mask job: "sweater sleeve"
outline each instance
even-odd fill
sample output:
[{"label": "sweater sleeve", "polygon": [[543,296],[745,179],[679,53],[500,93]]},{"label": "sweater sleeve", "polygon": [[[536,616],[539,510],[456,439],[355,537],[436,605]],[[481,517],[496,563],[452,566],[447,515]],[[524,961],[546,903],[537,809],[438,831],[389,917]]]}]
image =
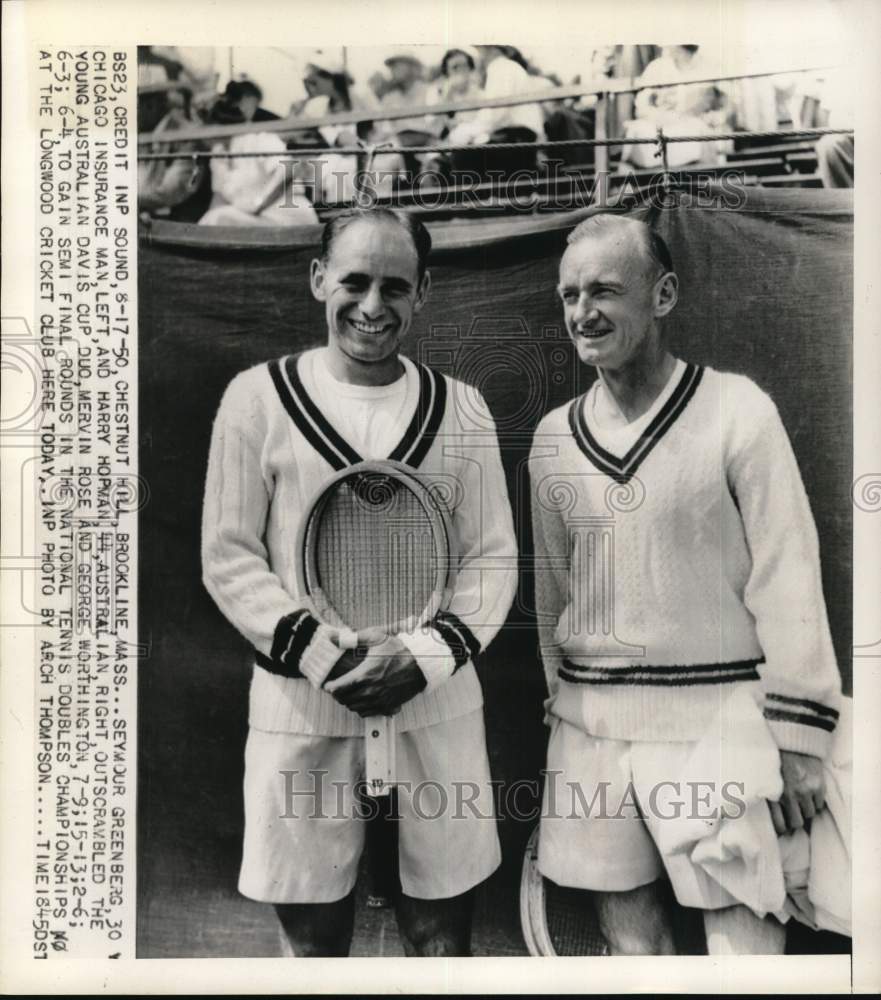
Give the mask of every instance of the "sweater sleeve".
[{"label": "sweater sleeve", "polygon": [[273,492],[261,469],[259,437],[266,434],[266,421],[259,408],[260,386],[253,384],[260,372],[253,370],[237,376],[226,391],[213,426],[206,481],[202,525],[203,583],[222,613],[255,648],[262,666],[286,676],[303,676],[319,688],[341,653],[327,628],[319,624],[306,607],[289,595],[270,565],[263,537]]},{"label": "sweater sleeve", "polygon": [[821,579],[818,538],[810,507],[792,448],[776,408],[770,398],[753,386],[751,397],[734,418],[739,432],[728,469],[729,485],[741,515],[752,564],[743,600],[754,618],[765,661],[759,669],[765,696],[765,715],[780,748],[822,757],[827,753],[838,716],[840,678],[830,636]]},{"label": "sweater sleeve", "polygon": [[[457,571],[453,593],[447,609],[435,616],[430,627],[400,637],[410,649],[427,679],[429,690],[437,687],[489,645],[504,623],[513,601],[517,585],[517,547],[505,478],[496,435],[488,408],[477,391],[454,382],[449,405],[457,411],[461,430],[443,442],[442,446],[453,461],[449,466],[458,470],[455,479],[446,484],[453,497],[452,524],[458,550]],[[457,402],[451,397],[465,392]]]},{"label": "sweater sleeve", "polygon": [[558,672],[563,658],[557,639],[557,626],[568,600],[569,554],[568,531],[562,515],[552,502],[554,477],[537,455],[542,428],[538,429],[529,462],[531,511],[533,538],[533,570],[537,627],[541,657],[549,695],[553,697],[559,685]]}]

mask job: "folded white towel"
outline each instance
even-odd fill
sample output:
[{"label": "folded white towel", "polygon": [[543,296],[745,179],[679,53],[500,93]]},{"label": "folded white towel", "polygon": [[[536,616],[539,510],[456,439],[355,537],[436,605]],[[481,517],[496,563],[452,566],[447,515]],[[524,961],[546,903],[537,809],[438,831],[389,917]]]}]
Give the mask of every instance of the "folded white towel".
[{"label": "folded white towel", "polygon": [[766,800],[779,798],[782,791],[779,751],[761,711],[749,690],[738,687],[722,696],[712,724],[694,747],[679,778],[681,784],[701,783],[702,799],[700,815],[685,815],[661,823],[658,842],[662,852],[685,853],[733,897],[760,915],[782,911],[786,894],[780,853]]},{"label": "folded white towel", "polygon": [[[761,916],[771,913],[784,922],[792,916],[816,929],[824,929],[851,935],[852,699],[842,699],[840,716],[829,756],[824,765],[827,807],[811,822],[810,836],[803,830],[777,838],[766,801],[779,799],[782,792],[779,752],[760,707],[748,691],[736,689],[721,699],[712,724],[688,756],[678,783],[706,783],[700,815],[680,815],[661,824],[658,841],[663,853],[685,853],[732,896]],[[674,792],[662,790],[659,799],[663,811]]]}]

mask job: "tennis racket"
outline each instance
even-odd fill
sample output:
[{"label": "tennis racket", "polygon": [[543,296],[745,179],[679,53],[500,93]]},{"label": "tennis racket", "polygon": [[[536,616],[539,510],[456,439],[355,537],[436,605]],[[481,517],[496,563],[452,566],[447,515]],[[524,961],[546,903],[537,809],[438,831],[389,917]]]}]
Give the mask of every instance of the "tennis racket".
[{"label": "tennis racket", "polygon": [[[450,605],[455,575],[455,557],[449,513],[434,491],[407,466],[393,461],[360,462],[337,473],[314,497],[301,524],[298,541],[298,580],[300,592],[309,596],[316,618],[340,631],[340,645],[346,648],[375,645],[391,636],[414,631]],[[394,783],[394,718],[376,715],[365,720],[367,792],[371,795],[387,795]]]},{"label": "tennis racket", "polygon": [[521,928],[529,953],[534,956],[605,956],[609,954],[608,945],[601,932],[590,892],[561,886],[543,877],[538,867],[539,826],[532,832],[525,851],[522,871],[520,895]]}]

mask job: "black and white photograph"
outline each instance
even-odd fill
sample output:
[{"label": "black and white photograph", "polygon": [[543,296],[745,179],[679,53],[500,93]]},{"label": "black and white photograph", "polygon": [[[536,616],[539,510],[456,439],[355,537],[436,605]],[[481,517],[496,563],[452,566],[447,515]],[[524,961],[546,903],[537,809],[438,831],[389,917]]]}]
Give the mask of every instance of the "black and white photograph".
[{"label": "black and white photograph", "polygon": [[142,516],[142,632],[152,637],[151,667],[140,676],[139,949],[152,956],[743,954],[848,950],[850,929],[850,565],[842,545],[848,526],[853,148],[846,66],[798,66],[802,52],[768,54],[768,71],[739,74],[698,44],[545,50],[489,46],[290,49],[138,49],[142,466],[153,500]]},{"label": "black and white photograph", "polygon": [[[471,22],[459,3],[408,10],[392,1],[332,8],[341,26],[308,5],[255,4],[251,23],[237,4],[202,4],[118,42],[90,20],[82,38],[32,35],[24,52],[31,140],[30,312],[4,293],[3,373],[32,402],[3,410],[5,480],[21,492],[22,533],[4,531],[4,600],[11,629],[32,634],[34,666],[3,688],[8,710],[30,704],[12,756],[33,786],[26,843],[3,864],[22,873],[20,948],[43,964],[78,958],[154,969],[169,992],[224,988],[220,960],[262,989],[357,991],[355,963],[301,963],[300,958],[444,959],[433,963],[377,963],[402,990],[457,991],[498,969],[498,983],[476,989],[728,990],[748,963],[767,989],[870,990],[876,967],[855,973],[876,918],[865,855],[878,809],[875,758],[859,759],[879,647],[876,585],[867,575],[881,487],[859,386],[878,366],[857,337],[873,331],[865,226],[878,215],[864,196],[862,61],[861,0],[673,5],[668,20],[641,2],[534,9],[493,4]],[[558,979],[537,957],[583,959],[586,978]]]}]

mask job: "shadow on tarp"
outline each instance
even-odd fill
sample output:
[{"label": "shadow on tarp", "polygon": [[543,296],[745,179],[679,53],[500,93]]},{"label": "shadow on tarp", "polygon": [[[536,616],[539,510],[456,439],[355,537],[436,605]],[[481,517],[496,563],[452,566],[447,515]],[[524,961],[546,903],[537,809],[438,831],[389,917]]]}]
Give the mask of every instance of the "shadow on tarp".
[{"label": "shadow on tarp", "polygon": [[[140,469],[151,490],[140,528],[140,629],[151,650],[139,673],[139,955],[273,955],[275,934],[264,908],[241,900],[235,889],[241,847],[243,748],[246,732],[249,654],[245,643],[218,612],[200,583],[199,536],[202,491],[212,418],[227,382],[246,366],[323,342],[326,329],[322,307],[309,294],[308,270],[321,230],[228,230],[156,222],[142,231],[139,245]],[[681,278],[681,301],[671,322],[674,350],[690,360],[747,374],[774,397],[788,429],[817,521],[830,623],[846,690],[851,687],[852,277],[852,192],[749,188],[738,210],[678,207],[661,212],[656,224],[668,240]],[[532,431],[542,414],[586,389],[594,376],[578,364],[565,335],[556,288],[558,259],[579,213],[443,223],[430,227],[434,242],[431,300],[412,330],[406,353],[480,387],[496,419],[524,563],[531,551],[526,463]],[[479,662],[494,779],[537,781],[546,739],[541,719],[544,684],[532,622],[532,581],[527,567],[507,626]],[[520,857],[532,823],[513,819],[508,808],[499,822],[505,860],[478,902],[477,952],[501,953],[518,947],[516,921]],[[538,805],[525,787],[515,805],[523,814]]]}]

